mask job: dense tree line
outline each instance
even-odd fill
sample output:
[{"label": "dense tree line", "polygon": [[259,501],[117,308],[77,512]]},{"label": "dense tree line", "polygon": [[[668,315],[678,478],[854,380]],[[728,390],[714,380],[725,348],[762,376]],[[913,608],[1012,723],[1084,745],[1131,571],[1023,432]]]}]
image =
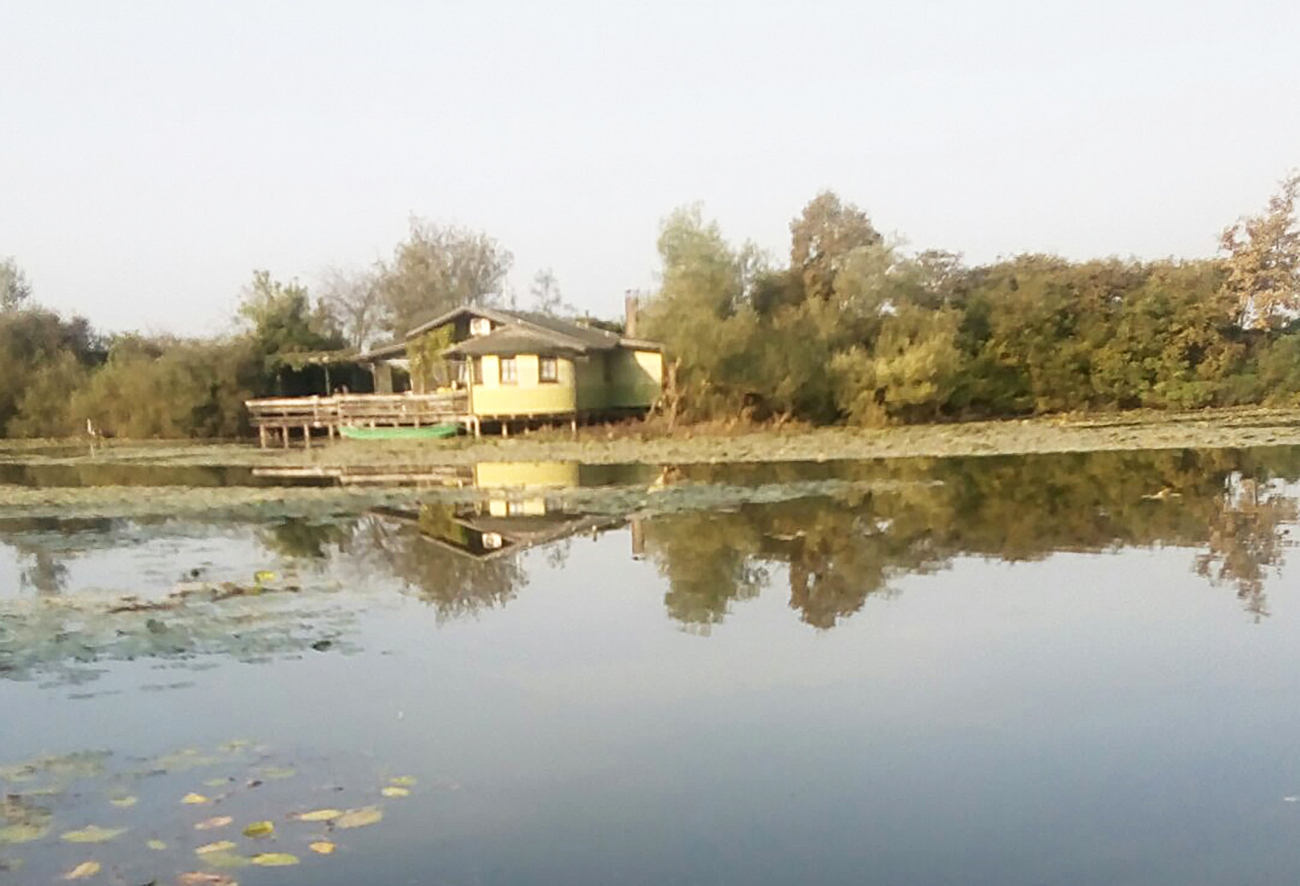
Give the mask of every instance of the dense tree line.
[{"label": "dense tree line", "polygon": [[[750,244],[735,248],[695,207],[678,210],[664,222],[657,246],[662,264],[660,288],[645,301],[643,336],[663,341],[670,362],[663,407],[672,420],[744,419],[868,425],[1073,411],[1300,403],[1300,232],[1294,215],[1300,176],[1291,176],[1260,214],[1242,219],[1222,233],[1220,257],[1194,260],[1070,260],[1028,253],[974,268],[944,250],[912,252],[881,234],[865,213],[828,192],[815,197],[792,222],[788,262],[776,262]],[[323,368],[306,355],[366,348],[456,306],[514,304],[506,283],[513,255],[485,233],[412,219],[407,237],[372,267],[328,270],[318,293],[257,271],[243,295],[236,332],[203,339],[96,333],[83,318],[65,318],[38,305],[30,282],[13,258],[0,262],[0,436],[60,436],[94,427],[129,437],[235,436],[247,431],[243,401],[253,396],[318,392],[326,386]],[[534,309],[571,313],[550,270],[543,270],[530,287]],[[331,379],[364,391],[364,372]]]},{"label": "dense tree line", "polygon": [[955,254],[935,250],[912,254],[880,234],[865,213],[828,192],[817,196],[792,223],[789,262],[777,266],[751,246],[736,248],[693,207],[677,211],[662,226],[658,247],[662,263],[661,285],[646,307],[646,333],[665,342],[672,361],[665,405],[674,416],[700,420],[733,416],[867,424],[1143,407],[1177,409],[1250,403],[1293,404],[1300,398],[1300,242],[1294,207],[1300,177],[1292,176],[1260,215],[1246,218],[1224,231],[1218,259],[1145,261],[1110,259],[1076,262],[1049,255],[1024,255],[970,268]]}]

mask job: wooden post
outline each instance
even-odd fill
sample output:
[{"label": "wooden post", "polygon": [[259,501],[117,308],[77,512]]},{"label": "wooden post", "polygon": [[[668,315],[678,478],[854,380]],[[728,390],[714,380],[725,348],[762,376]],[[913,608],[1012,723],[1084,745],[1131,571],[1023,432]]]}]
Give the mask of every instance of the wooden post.
[{"label": "wooden post", "polygon": [[311,428],[310,424],[304,424],[303,427],[304,442],[305,448],[310,449],[312,444],[311,441]]},{"label": "wooden post", "polygon": [[259,424],[258,428],[260,448],[265,449],[268,445],[268,437],[266,425]]},{"label": "wooden post", "polygon": [[282,444],[285,449],[289,448],[289,427],[287,424],[282,427]]}]

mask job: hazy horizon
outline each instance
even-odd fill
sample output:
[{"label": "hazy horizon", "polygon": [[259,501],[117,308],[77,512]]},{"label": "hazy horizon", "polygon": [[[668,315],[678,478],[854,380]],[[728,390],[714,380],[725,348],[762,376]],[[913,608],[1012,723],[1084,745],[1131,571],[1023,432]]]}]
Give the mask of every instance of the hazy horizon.
[{"label": "hazy horizon", "polygon": [[511,285],[522,301],[535,271],[552,267],[567,301],[598,316],[618,316],[624,290],[653,286],[657,226],[676,206],[699,201],[734,243],[752,239],[780,260],[788,249],[788,222],[817,191],[830,188],[916,247],[954,249],[975,263],[1021,252],[1053,252],[1069,257],[1196,257],[1214,254],[1217,232],[1241,215],[1262,208],[1280,176],[1300,162],[1300,116],[1286,113],[1300,91],[1300,5],[1269,1],[1230,11],[1209,2],[915,3],[903,7],[833,2],[791,4],[569,3],[548,10],[509,1],[460,6],[396,2],[296,4],[234,0],[219,7],[177,2],[9,4],[0,57],[0,256],[14,255],[43,303],[108,328],[199,333],[222,329],[255,267],[314,285],[327,266],[350,268],[383,258],[404,235],[410,214],[487,231],[515,254]]}]

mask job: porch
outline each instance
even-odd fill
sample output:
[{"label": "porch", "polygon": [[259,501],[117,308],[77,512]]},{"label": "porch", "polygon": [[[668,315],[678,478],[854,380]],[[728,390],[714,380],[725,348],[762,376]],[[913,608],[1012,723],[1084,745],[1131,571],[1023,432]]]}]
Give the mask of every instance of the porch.
[{"label": "porch", "polygon": [[471,413],[468,393],[463,390],[430,394],[338,394],[327,396],[264,398],[245,401],[252,425],[257,431],[263,449],[277,436],[284,447],[289,447],[291,433],[299,433],[306,446],[311,447],[313,432],[322,431],[332,440],[344,427],[387,428],[418,428],[446,424],[460,424],[475,435],[479,434],[479,420]]}]

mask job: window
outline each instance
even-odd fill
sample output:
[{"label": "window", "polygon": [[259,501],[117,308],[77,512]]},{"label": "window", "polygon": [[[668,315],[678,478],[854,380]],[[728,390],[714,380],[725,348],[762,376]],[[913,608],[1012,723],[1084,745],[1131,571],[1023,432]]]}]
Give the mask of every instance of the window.
[{"label": "window", "polygon": [[476,385],[483,385],[483,370],[481,357],[474,357],[472,361],[472,382]]},{"label": "window", "polygon": [[558,362],[556,357],[539,357],[539,381],[542,383],[558,383]]},{"label": "window", "polygon": [[517,384],[518,379],[517,372],[517,362],[515,357],[499,357],[500,383],[504,385],[510,385]]},{"label": "window", "polygon": [[475,317],[470,320],[469,328],[471,336],[481,336],[489,334],[492,331],[491,322],[488,318]]}]

